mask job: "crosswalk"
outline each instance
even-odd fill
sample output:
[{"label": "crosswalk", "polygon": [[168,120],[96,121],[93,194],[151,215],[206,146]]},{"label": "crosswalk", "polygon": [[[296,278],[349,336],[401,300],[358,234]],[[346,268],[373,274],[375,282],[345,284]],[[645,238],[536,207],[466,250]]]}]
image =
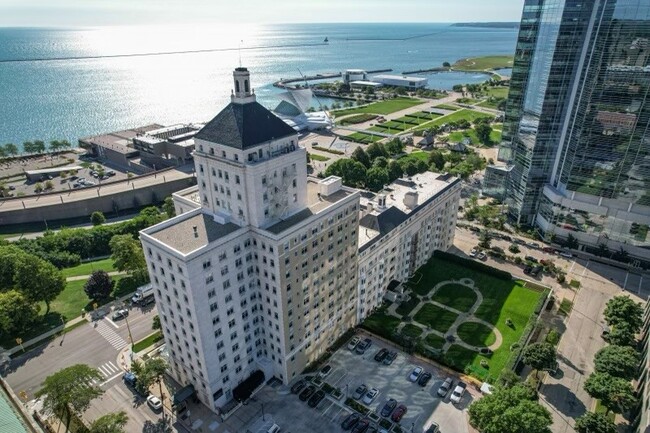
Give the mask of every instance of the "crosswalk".
[{"label": "crosswalk", "polygon": [[114,377],[116,374],[121,373],[122,370],[118,367],[112,362],[111,363],[110,361],[105,363],[98,367],[97,368],[101,373],[107,379]]},{"label": "crosswalk", "polygon": [[101,334],[116,350],[120,350],[128,345],[128,343],[108,325],[102,320],[98,321],[96,326],[92,325],[89,326],[94,326],[95,330]]}]

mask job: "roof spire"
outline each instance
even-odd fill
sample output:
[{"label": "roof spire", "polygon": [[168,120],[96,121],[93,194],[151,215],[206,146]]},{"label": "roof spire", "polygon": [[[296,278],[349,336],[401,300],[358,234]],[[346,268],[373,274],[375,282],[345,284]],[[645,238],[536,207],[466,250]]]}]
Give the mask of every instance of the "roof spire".
[{"label": "roof spire", "polygon": [[247,68],[239,66],[233,71],[234,87],[234,94],[231,95],[231,101],[237,103],[246,103],[255,102],[256,100],[255,94],[251,92],[250,81],[250,73]]}]

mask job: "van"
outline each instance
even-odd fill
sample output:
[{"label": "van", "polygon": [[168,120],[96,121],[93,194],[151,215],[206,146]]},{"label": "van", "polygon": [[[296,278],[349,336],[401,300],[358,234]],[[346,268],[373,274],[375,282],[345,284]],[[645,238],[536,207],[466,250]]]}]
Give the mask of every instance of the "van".
[{"label": "van", "polygon": [[280,432],[280,428],[277,424],[273,424],[267,431],[266,433],[278,433]]}]

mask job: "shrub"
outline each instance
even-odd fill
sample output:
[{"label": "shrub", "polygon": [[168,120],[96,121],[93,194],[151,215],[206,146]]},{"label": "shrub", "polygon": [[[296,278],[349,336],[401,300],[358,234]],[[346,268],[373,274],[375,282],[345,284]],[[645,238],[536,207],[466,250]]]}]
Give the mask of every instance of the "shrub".
[{"label": "shrub", "polygon": [[467,268],[482,272],[503,280],[511,280],[512,276],[509,272],[503,271],[473,260],[464,258],[441,250],[437,250],[433,253],[435,257],[459,264]]}]

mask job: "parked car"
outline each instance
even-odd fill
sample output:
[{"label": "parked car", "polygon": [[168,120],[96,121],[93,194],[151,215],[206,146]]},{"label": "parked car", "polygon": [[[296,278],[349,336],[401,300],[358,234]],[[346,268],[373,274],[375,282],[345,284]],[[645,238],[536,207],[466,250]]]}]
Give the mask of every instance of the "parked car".
[{"label": "parked car", "polygon": [[383,407],[380,412],[381,417],[387,417],[391,415],[397,404],[396,400],[391,398],[387,401]]},{"label": "parked car", "polygon": [[528,261],[532,262],[537,263],[538,261],[535,257],[531,256],[526,256],[523,258],[527,261]]},{"label": "parked car", "polygon": [[530,272],[531,275],[536,276],[542,271],[543,267],[541,265],[537,265],[533,267]]},{"label": "parked car", "polygon": [[485,261],[487,259],[487,255],[483,252],[479,252],[481,253],[478,253],[477,258],[480,260]]},{"label": "parked car", "polygon": [[409,381],[413,382],[417,382],[417,381],[422,373],[423,373],[423,368],[418,366],[416,366],[412,371],[409,376]]},{"label": "parked car", "polygon": [[111,177],[116,175],[116,173],[112,170],[110,170],[106,172],[106,176],[107,175]]},{"label": "parked car", "polygon": [[378,351],[374,358],[375,361],[379,362],[383,362],[383,361],[387,356],[389,353],[389,352],[386,348],[382,348],[382,349]]},{"label": "parked car", "polygon": [[366,431],[366,433],[378,433],[378,426],[374,424],[371,423]]},{"label": "parked car", "polygon": [[573,256],[573,254],[565,252],[560,252],[559,255],[566,258],[572,258]]},{"label": "parked car", "polygon": [[356,414],[357,413],[353,413],[346,417],[341,424],[341,427],[346,431],[351,429],[360,419],[360,415]]},{"label": "parked car", "polygon": [[432,374],[428,372],[424,372],[420,377],[418,380],[417,384],[423,387],[427,385],[432,376]]},{"label": "parked car", "polygon": [[440,431],[439,425],[437,423],[433,422],[424,432],[425,433],[439,433]]},{"label": "parked car", "polygon": [[281,429],[280,428],[278,425],[274,423],[271,427],[270,426],[266,432],[267,433],[279,433]]},{"label": "parked car", "polygon": [[520,239],[516,238],[515,238],[511,241],[515,244],[520,245],[525,245],[526,243],[526,242]]},{"label": "parked car", "polygon": [[383,361],[383,364],[386,365],[391,365],[394,360],[395,360],[397,356],[397,352],[391,350]]},{"label": "parked car", "polygon": [[356,348],[360,341],[360,338],[358,337],[353,337],[348,344],[347,348],[352,351]]},{"label": "parked car", "polygon": [[154,395],[151,395],[147,397],[147,403],[154,411],[158,411],[162,409],[162,402],[159,398]]},{"label": "parked car", "polygon": [[304,380],[300,380],[294,384],[291,388],[291,392],[295,394],[299,393],[307,384],[308,383]]},{"label": "parked car", "polygon": [[399,422],[402,418],[407,412],[407,408],[405,405],[401,404],[392,412],[391,419],[395,422]]},{"label": "parked car", "polygon": [[124,318],[125,318],[129,315],[129,311],[126,309],[119,309],[115,311],[114,311],[111,317],[112,320],[118,320]]},{"label": "parked car", "polygon": [[466,390],[466,385],[464,382],[460,381],[455,388],[451,395],[450,400],[454,403],[458,404],[461,401],[464,394]]},{"label": "parked car", "polygon": [[475,233],[480,233],[480,228],[474,226],[470,226],[469,229],[471,231]]},{"label": "parked car", "polygon": [[356,353],[359,354],[364,354],[367,349],[372,345],[372,341],[368,338],[366,338],[358,344],[356,348]]},{"label": "parked car", "polygon": [[308,405],[313,408],[314,408],[323,400],[325,396],[325,392],[321,390],[319,390],[313,394],[309,399],[308,401]]},{"label": "parked car", "polygon": [[379,390],[375,388],[371,388],[364,396],[362,400],[363,402],[364,403],[368,405],[372,403],[372,402],[379,394]]},{"label": "parked car", "polygon": [[501,235],[501,239],[502,239],[506,241],[510,242],[512,241],[512,237],[508,235],[503,234]]},{"label": "parked car", "polygon": [[535,249],[539,249],[540,247],[541,246],[537,243],[533,242],[528,242],[526,245],[531,248]]},{"label": "parked car", "polygon": [[551,253],[552,254],[556,252],[554,248],[546,246],[542,248],[542,251],[547,253]]},{"label": "parked car", "polygon": [[477,248],[472,248],[472,249],[469,254],[469,256],[473,258],[474,256],[475,258],[478,253],[479,252]]},{"label": "parked car", "polygon": [[332,368],[329,364],[327,365],[326,365],[320,370],[319,375],[321,378],[325,378],[326,377],[331,373],[332,369]]},{"label": "parked car", "polygon": [[364,418],[356,423],[352,429],[352,433],[365,433],[369,426],[370,422],[370,420],[366,418]]},{"label": "parked car", "polygon": [[299,399],[302,401],[306,401],[307,400],[313,395],[316,390],[316,388],[314,385],[310,385],[302,391],[299,395]]},{"label": "parked car", "polygon": [[440,397],[444,398],[453,386],[453,379],[449,376],[440,386],[438,389],[437,393]]},{"label": "parked car", "polygon": [[129,371],[126,371],[122,377],[123,380],[128,386],[135,387],[137,382],[137,377],[133,372]]},{"label": "parked car", "polygon": [[353,398],[357,400],[361,399],[365,394],[368,390],[367,386],[364,384],[358,386],[353,394]]},{"label": "parked car", "polygon": [[525,266],[524,270],[524,274],[530,274],[531,270],[532,272],[532,267],[530,266]]}]

